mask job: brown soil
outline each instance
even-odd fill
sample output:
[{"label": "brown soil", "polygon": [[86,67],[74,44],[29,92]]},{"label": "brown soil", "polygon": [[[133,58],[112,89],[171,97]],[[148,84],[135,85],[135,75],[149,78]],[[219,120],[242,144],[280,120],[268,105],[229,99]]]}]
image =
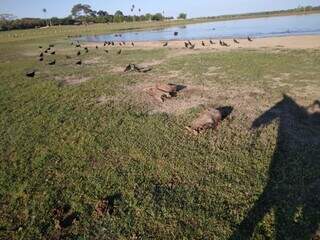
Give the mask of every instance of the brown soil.
[{"label": "brown soil", "polygon": [[92,78],[88,77],[82,77],[71,75],[73,76],[69,76],[62,78],[57,77],[56,80],[61,82],[65,85],[75,85],[83,83],[88,81]]}]

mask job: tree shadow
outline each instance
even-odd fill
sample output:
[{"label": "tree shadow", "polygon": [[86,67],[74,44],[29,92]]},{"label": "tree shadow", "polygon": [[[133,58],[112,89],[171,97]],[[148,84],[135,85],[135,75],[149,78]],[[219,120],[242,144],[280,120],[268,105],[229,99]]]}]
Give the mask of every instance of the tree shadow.
[{"label": "tree shadow", "polygon": [[273,239],[312,239],[319,228],[320,218],[320,111],[314,111],[314,109],[320,109],[320,105],[319,101],[315,101],[313,105],[308,108],[300,107],[290,96],[284,95],[282,100],[264,113],[253,122],[252,127],[254,129],[270,124],[273,120],[278,119],[279,125],[277,139],[277,143],[268,172],[268,182],[259,198],[230,238],[231,239],[251,239],[257,234],[268,238],[261,227],[261,223],[266,215],[272,212],[274,215],[274,230]]}]

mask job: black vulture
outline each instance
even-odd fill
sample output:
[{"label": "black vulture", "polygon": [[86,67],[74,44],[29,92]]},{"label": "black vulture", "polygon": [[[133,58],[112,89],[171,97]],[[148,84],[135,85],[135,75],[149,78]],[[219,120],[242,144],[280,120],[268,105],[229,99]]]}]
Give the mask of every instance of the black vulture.
[{"label": "black vulture", "polygon": [[191,44],[189,48],[192,49],[196,48],[195,47],[195,44]]},{"label": "black vulture", "polygon": [[35,75],[35,70],[31,70],[30,72],[29,70],[26,74],[27,77],[34,77]]},{"label": "black vulture", "polygon": [[56,64],[56,60],[53,60],[47,64],[51,65],[55,65]]}]

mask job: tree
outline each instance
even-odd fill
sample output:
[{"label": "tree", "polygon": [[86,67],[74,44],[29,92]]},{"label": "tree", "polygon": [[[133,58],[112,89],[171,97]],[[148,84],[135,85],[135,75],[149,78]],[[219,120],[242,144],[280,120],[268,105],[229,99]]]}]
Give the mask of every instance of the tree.
[{"label": "tree", "polygon": [[95,11],[92,10],[90,5],[86,4],[78,4],[74,5],[71,11],[72,16],[75,16],[73,17],[78,18],[79,16],[83,16],[84,14],[84,16],[95,15]]},{"label": "tree", "polygon": [[15,19],[17,19],[15,18],[17,17],[12,14],[2,13],[4,14],[0,14],[0,20],[3,21],[11,21]]},{"label": "tree", "polygon": [[133,15],[133,21],[135,21],[134,11],[135,7],[134,3],[131,7],[131,11]]},{"label": "tree", "polygon": [[46,16],[47,10],[46,8],[43,8],[42,11],[44,14],[44,18],[46,22],[47,27],[48,26],[47,15]]},{"label": "tree", "polygon": [[180,13],[178,17],[178,19],[186,19],[187,18],[187,14],[185,13]]},{"label": "tree", "polygon": [[156,13],[156,14],[152,16],[152,20],[156,21],[160,21],[163,20],[164,17],[163,16],[161,13]]},{"label": "tree", "polygon": [[114,22],[123,22],[124,20],[124,15],[122,11],[119,10],[115,12],[114,17]]},{"label": "tree", "polygon": [[146,13],[148,14],[145,14],[145,20],[151,21],[152,19],[152,15],[150,13]]},{"label": "tree", "polygon": [[44,14],[45,20],[46,18],[47,9],[45,8],[43,8],[42,11]]},{"label": "tree", "polygon": [[109,15],[107,11],[99,10],[97,13],[98,16],[101,17],[105,17]]}]

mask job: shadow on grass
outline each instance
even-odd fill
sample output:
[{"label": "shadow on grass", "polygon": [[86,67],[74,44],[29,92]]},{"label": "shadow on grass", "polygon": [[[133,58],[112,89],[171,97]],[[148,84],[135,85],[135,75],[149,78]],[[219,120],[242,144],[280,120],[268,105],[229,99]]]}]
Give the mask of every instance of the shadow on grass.
[{"label": "shadow on grass", "polygon": [[[284,95],[282,100],[255,120],[251,127],[255,129],[268,124],[276,118],[279,122],[279,126],[277,140],[277,144],[269,169],[268,182],[259,198],[233,234],[230,239],[247,239],[256,238],[258,235],[275,239],[312,239],[317,231],[319,231],[320,215],[320,111],[311,111],[298,105],[291,97]],[[273,236],[267,236],[261,224],[265,216],[273,212],[274,216],[274,230]],[[312,108],[320,108],[319,101],[315,101]]]}]

